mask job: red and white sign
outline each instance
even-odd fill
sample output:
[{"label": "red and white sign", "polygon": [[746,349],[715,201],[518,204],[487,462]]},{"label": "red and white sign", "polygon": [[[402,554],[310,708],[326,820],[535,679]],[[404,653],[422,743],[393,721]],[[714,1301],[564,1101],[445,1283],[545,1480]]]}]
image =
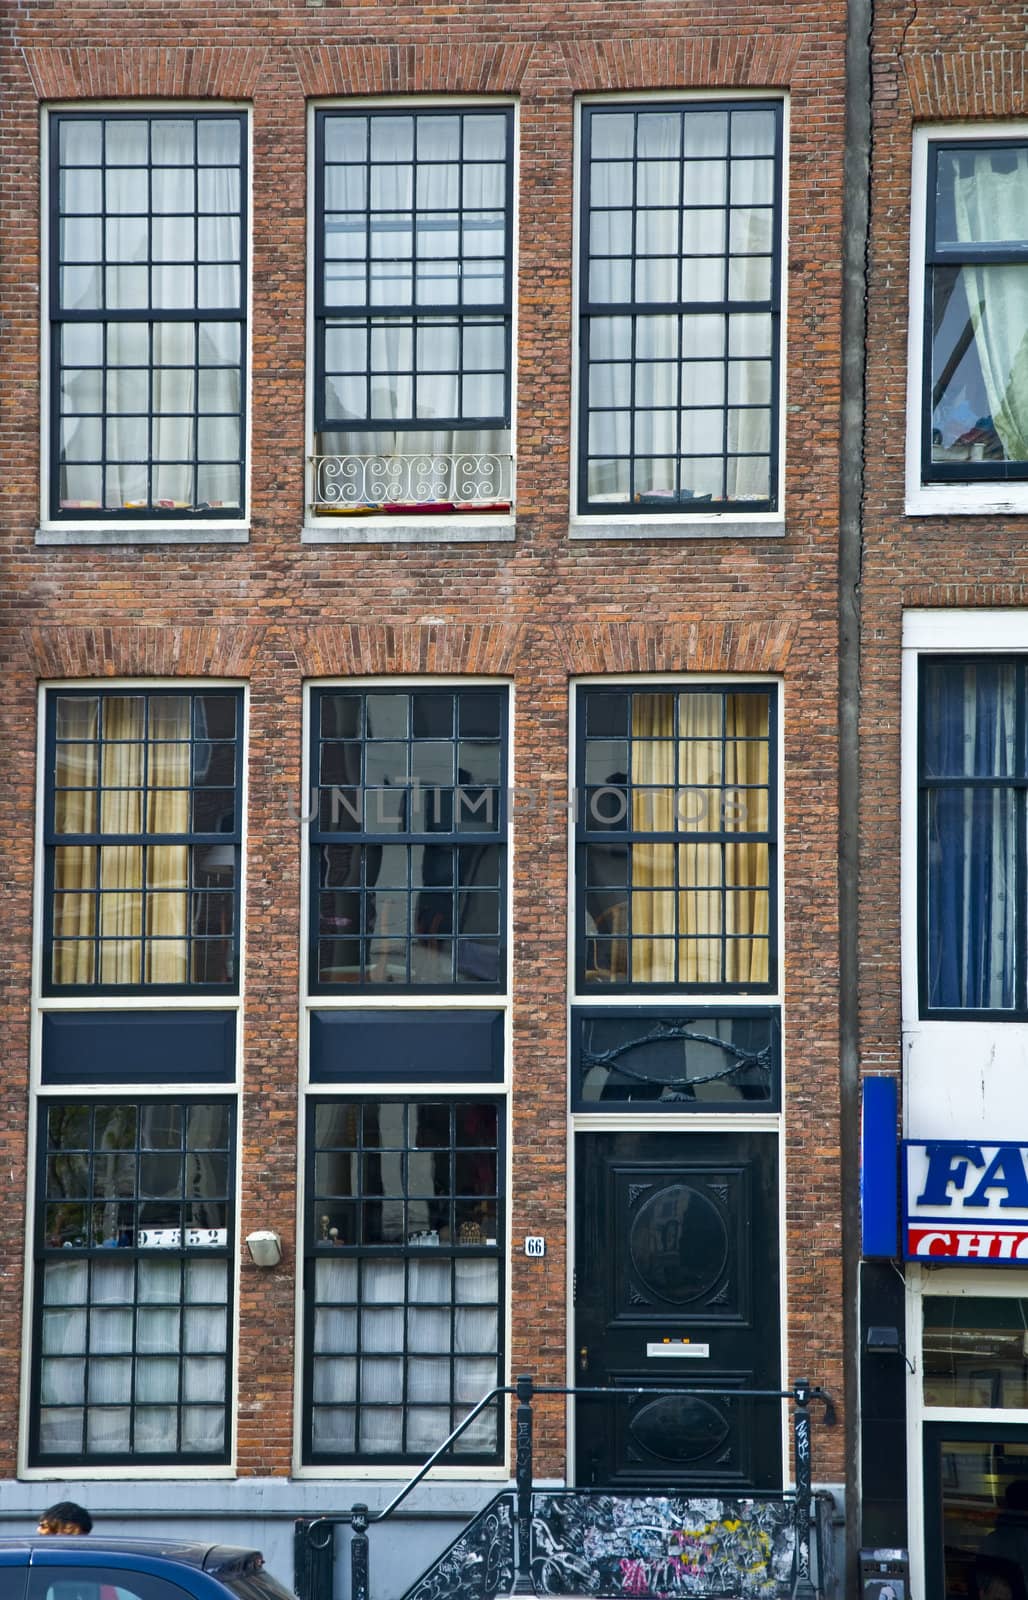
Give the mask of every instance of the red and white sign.
[{"label": "red and white sign", "polygon": [[930,1226],[908,1226],[906,1238],[906,1258],[915,1259],[974,1261],[1028,1261],[1028,1229],[975,1231],[966,1229],[947,1229],[937,1224]]},{"label": "red and white sign", "polygon": [[973,1141],[905,1141],[904,1146],[904,1253],[905,1259],[976,1263],[1028,1263],[1028,1145],[1020,1143],[980,1143]]}]

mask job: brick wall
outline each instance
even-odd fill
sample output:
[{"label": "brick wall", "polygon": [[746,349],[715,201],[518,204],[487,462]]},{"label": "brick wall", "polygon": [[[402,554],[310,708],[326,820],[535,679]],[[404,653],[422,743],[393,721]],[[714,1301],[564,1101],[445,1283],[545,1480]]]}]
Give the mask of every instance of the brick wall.
[{"label": "brick wall", "polygon": [[875,97],[868,338],[865,522],[862,579],[862,883],[860,932],[862,1057],[865,1070],[900,1072],[900,1003],[899,828],[901,616],[905,607],[1024,607],[1028,599],[1023,573],[1024,519],[999,516],[905,516],[904,485],[912,136],[916,124],[948,121],[975,124],[1025,117],[1026,66],[1023,8],[986,1],[975,7],[973,35],[969,36],[967,7],[876,4],[873,70]]},{"label": "brick wall", "polygon": [[[210,5],[202,0],[166,8],[27,0],[3,19],[4,150],[0,173],[6,239],[0,271],[6,349],[0,377],[0,619],[6,690],[0,714],[4,754],[3,1092],[0,1101],[0,1160],[10,1186],[0,1225],[0,1277],[6,1307],[20,1306],[24,1216],[35,763],[35,688],[39,678],[212,673],[251,681],[242,1232],[273,1214],[287,1241],[285,1270],[273,1276],[242,1266],[239,1471],[283,1475],[289,1470],[292,1408],[299,868],[299,834],[284,802],[300,786],[301,691],[307,675],[497,672],[515,682],[517,783],[537,786],[566,780],[569,676],[589,672],[778,672],[785,679],[785,943],[790,1369],[841,1391],[836,918],[836,585],[844,8],[842,1],[756,5],[737,0],[543,4]],[[569,543],[573,106],[575,94],[629,90],[787,90],[790,95],[785,539]],[[505,546],[303,546],[307,98],[466,92],[515,95],[520,106],[518,285],[517,540]],[[243,100],[253,106],[253,425],[251,541],[236,547],[37,548],[39,484],[39,103],[135,97]],[[565,1371],[566,837],[538,811],[516,825],[514,911],[514,1236],[542,1231],[551,1244],[543,1263],[513,1258],[513,1368],[562,1382]],[[0,1320],[0,1475],[14,1471],[20,1338],[16,1314]],[[554,1407],[541,1429],[540,1472],[563,1472],[562,1414]],[[818,1476],[842,1476],[841,1431],[818,1444]]]}]

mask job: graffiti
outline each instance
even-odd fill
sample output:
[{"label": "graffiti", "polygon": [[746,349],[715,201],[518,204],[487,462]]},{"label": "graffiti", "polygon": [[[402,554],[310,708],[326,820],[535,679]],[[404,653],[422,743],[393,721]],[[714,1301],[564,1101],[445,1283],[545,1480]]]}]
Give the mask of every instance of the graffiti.
[{"label": "graffiti", "polygon": [[407,1592],[403,1600],[494,1600],[497,1595],[510,1593],[514,1579],[514,1524],[510,1495],[500,1496],[477,1515],[460,1536]]},{"label": "graffiti", "polygon": [[638,1600],[686,1600],[722,1596],[738,1600],[776,1600],[791,1593],[795,1544],[795,1509],[791,1501],[735,1498],[571,1494],[536,1497],[533,1525],[533,1577],[538,1594],[583,1593],[600,1597],[634,1597]]}]

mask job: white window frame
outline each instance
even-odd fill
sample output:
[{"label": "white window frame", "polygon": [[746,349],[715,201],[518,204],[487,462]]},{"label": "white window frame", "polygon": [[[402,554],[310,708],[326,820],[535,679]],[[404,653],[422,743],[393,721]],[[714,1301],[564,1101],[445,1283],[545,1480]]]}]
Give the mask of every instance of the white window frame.
[{"label": "white window frame", "polygon": [[[307,1168],[307,1102],[343,1096],[358,1099],[381,1097],[454,1100],[471,1093],[503,1103],[505,1157],[501,1181],[505,1184],[504,1231],[499,1243],[504,1266],[505,1294],[498,1309],[504,1360],[501,1382],[511,1383],[512,1298],[511,1285],[513,1149],[515,1132],[512,1116],[511,1071],[513,1040],[513,869],[517,838],[515,743],[517,692],[514,680],[498,676],[449,674],[443,677],[401,673],[340,678],[336,676],[308,680],[304,683],[301,764],[304,788],[296,816],[300,830],[300,917],[298,954],[300,978],[299,1093],[296,1182],[298,1242],[304,1239]],[[340,986],[341,993],[310,992],[310,829],[308,823],[314,690],[387,687],[402,691],[414,689],[500,688],[507,694],[507,817],[505,901],[506,958],[503,991],[484,994],[452,992],[424,994],[404,985],[388,995],[362,992],[358,986]],[[380,1081],[355,1079],[344,1084],[310,1081],[310,1014],[315,1011],[385,1008],[398,1010],[491,1010],[503,1012],[504,1070],[503,1081],[483,1084],[406,1082],[384,1085]],[[294,1362],[292,1474],[298,1480],[394,1481],[408,1471],[405,1467],[357,1464],[313,1464],[304,1462],[304,1375],[302,1357]],[[475,1467],[439,1466],[432,1470],[432,1480],[502,1483],[509,1479],[512,1456],[511,1410],[508,1406],[501,1434],[501,1464]],[[297,1271],[294,1300],[294,1348],[303,1353],[305,1302],[303,1274]]]},{"label": "white window frame", "polygon": [[[516,531],[517,483],[518,326],[520,121],[518,100],[510,95],[469,96],[442,93],[411,96],[383,96],[317,100],[308,105],[307,140],[307,240],[304,500],[303,543],[357,545],[513,542]],[[511,357],[511,412],[512,510],[508,513],[464,514],[453,516],[427,514],[405,521],[402,516],[319,516],[314,509],[312,460],[316,445],[314,384],[316,335],[315,318],[315,288],[316,236],[320,221],[315,207],[316,161],[315,123],[317,112],[339,108],[373,112],[401,108],[415,112],[448,109],[513,109],[513,206],[510,220],[512,264]]]},{"label": "white window frame", "polygon": [[[790,94],[728,87],[717,93],[691,90],[582,95],[575,102],[573,179],[572,356],[570,415],[569,538],[573,540],[658,538],[667,539],[784,537],[786,530],[786,432],[787,426],[788,300],[790,131]],[[779,500],[778,510],[766,512],[725,511],[702,514],[682,512],[608,516],[582,515],[577,512],[581,367],[579,355],[580,287],[582,252],[582,106],[613,106],[631,103],[715,105],[725,101],[761,100],[780,99],[782,111],[781,228],[779,356],[778,432],[777,449]]]},{"label": "white window frame", "polygon": [[[914,130],[911,167],[909,287],[907,367],[905,510],[907,516],[942,516],[956,514],[1018,515],[1028,513],[1028,478],[1015,482],[927,483],[922,480],[921,443],[924,396],[924,336],[926,280],[928,154],[932,143],[952,141],[1019,139],[1028,147],[1028,121],[972,124],[948,123],[919,127]],[[1028,240],[1028,218],[1024,234]]]},{"label": "white window frame", "polygon": [[[229,1098],[235,1101],[237,1148],[235,1154],[233,1201],[235,1219],[241,1218],[243,1153],[242,1053],[246,981],[246,933],[248,813],[249,685],[237,678],[131,678],[47,680],[39,685],[37,707],[36,793],[33,920],[36,931],[43,928],[44,876],[44,830],[46,795],[46,696],[67,689],[110,691],[171,687],[189,690],[226,688],[243,691],[240,757],[242,764],[242,827],[239,894],[239,991],[224,996],[188,994],[147,998],[146,994],[72,996],[42,995],[42,971],[46,957],[39,934],[33,940],[28,1136],[30,1159],[27,1176],[22,1308],[22,1355],[19,1398],[18,1477],[28,1480],[53,1480],[54,1467],[28,1465],[33,1362],[33,1309],[35,1301],[36,1156],[39,1102],[54,1099],[179,1099],[200,1097]],[[236,1052],[233,1080],[216,1084],[202,1081],[160,1086],[137,1081],[112,1084],[42,1085],[42,1025],[45,1012],[76,1011],[169,1011],[202,1009],[236,1012]],[[230,1479],[236,1476],[238,1428],[240,1289],[241,1250],[236,1239],[230,1277],[232,1308],[230,1327],[232,1383],[227,1396],[228,1462],[216,1465],[160,1464],[94,1465],[84,1463],[61,1471],[75,1480],[175,1480]]]},{"label": "white window frame", "polygon": [[[35,537],[36,545],[213,544],[248,543],[252,489],[252,410],[253,218],[253,110],[247,102],[185,99],[136,100],[58,101],[41,109],[40,228],[41,296],[40,337],[40,521]],[[219,110],[241,114],[245,123],[246,159],[246,270],[243,286],[246,317],[242,356],[242,378],[244,399],[243,478],[244,515],[226,519],[200,518],[178,521],[149,518],[104,521],[103,516],[88,520],[56,519],[50,512],[51,427],[51,314],[49,263],[53,207],[49,178],[49,155],[54,113],[94,111],[99,115],[130,112],[137,106],[142,116]]]}]

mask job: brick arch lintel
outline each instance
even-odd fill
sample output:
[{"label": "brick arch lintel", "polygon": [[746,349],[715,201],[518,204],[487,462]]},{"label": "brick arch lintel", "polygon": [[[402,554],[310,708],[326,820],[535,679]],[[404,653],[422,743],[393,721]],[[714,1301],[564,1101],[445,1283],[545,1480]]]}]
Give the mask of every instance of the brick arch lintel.
[{"label": "brick arch lintel", "polygon": [[682,619],[659,624],[612,620],[563,626],[507,622],[335,623],[288,630],[281,625],[75,626],[30,629],[24,635],[24,655],[40,679],[203,676],[247,678],[294,670],[302,678],[452,674],[513,677],[548,666],[571,676],[594,673],[705,672],[784,672],[798,624],[795,619],[778,617],[762,621]]},{"label": "brick arch lintel", "polygon": [[568,79],[574,90],[581,92],[637,90],[642,83],[651,88],[788,87],[794,78],[803,38],[769,30],[740,33],[693,34],[683,37],[608,40],[569,43],[563,47]]},{"label": "brick arch lintel", "polygon": [[976,49],[964,42],[958,49],[918,52],[902,59],[902,68],[912,117],[916,120],[981,120],[985,118],[1022,118],[1028,93],[1028,51],[983,47]]},{"label": "brick arch lintel", "polygon": [[100,47],[35,48],[24,51],[25,66],[39,100],[119,99],[124,97],[249,99],[254,95],[268,51],[265,47],[205,46],[167,47],[154,45],[144,45],[131,49]]},{"label": "brick arch lintel", "polygon": [[221,626],[212,624],[195,626],[74,626],[30,629],[24,638],[25,654],[40,679],[67,679],[117,677],[174,677],[179,676],[245,678],[252,676],[265,629],[249,626]]}]

